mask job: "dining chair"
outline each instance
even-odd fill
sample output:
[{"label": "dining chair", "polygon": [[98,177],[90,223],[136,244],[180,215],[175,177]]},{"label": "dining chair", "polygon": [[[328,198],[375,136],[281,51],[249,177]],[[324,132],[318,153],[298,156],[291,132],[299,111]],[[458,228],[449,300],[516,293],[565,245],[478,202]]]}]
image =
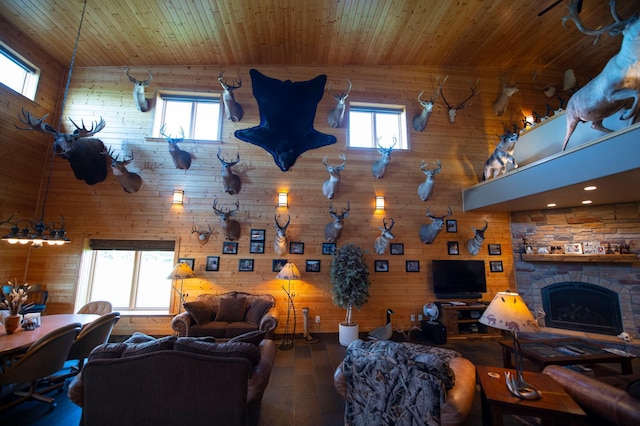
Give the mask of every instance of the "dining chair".
[{"label": "dining chair", "polygon": [[46,303],[48,298],[48,291],[43,289],[40,284],[31,285],[27,291],[28,295],[27,302],[21,309],[19,313],[23,315],[31,313],[43,313],[46,307]]},{"label": "dining chair", "polygon": [[112,312],[112,304],[107,301],[93,301],[86,304],[79,309],[77,313],[80,314],[93,314],[104,315],[108,313]]},{"label": "dining chair", "polygon": [[28,400],[38,400],[55,406],[55,399],[44,395],[58,386],[48,386],[37,390],[38,380],[47,377],[63,368],[71,347],[81,329],[81,323],[72,323],[48,333],[33,343],[24,355],[17,357],[0,376],[0,385],[14,385],[29,383],[29,388],[28,392],[17,391],[13,394],[18,397],[0,408],[1,412]]}]

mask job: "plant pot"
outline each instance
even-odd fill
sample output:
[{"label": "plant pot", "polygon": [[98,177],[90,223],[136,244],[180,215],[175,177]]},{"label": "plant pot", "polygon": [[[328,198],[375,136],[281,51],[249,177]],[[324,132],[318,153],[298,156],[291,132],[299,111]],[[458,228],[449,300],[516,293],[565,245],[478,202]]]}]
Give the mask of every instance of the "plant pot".
[{"label": "plant pot", "polygon": [[19,315],[12,315],[4,318],[4,324],[5,330],[7,334],[12,334],[19,328],[21,321],[21,316]]},{"label": "plant pot", "polygon": [[358,339],[359,332],[359,328],[358,324],[348,325],[344,323],[339,323],[339,343],[343,346],[347,346],[353,341]]}]

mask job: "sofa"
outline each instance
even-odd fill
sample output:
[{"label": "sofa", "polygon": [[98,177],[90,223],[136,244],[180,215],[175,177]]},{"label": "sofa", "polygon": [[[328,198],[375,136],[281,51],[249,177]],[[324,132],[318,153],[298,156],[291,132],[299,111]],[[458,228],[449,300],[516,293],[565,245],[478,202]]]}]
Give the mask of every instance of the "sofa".
[{"label": "sofa", "polygon": [[276,345],[271,339],[263,339],[264,331],[248,333],[228,342],[217,343],[211,338],[200,338],[169,336],[157,339],[137,333],[125,342],[100,345],[93,350],[79,375],[69,385],[68,393],[69,399],[83,408],[81,424],[95,426],[116,424],[125,426],[186,424],[191,426],[206,425],[257,425],[259,421],[261,401],[269,381],[276,353]]},{"label": "sofa", "polygon": [[228,339],[251,331],[262,330],[266,332],[266,337],[271,339],[278,324],[278,316],[275,304],[275,299],[272,295],[266,294],[257,295],[235,291],[217,295],[211,294],[199,294],[194,301],[184,303],[185,312],[180,313],[173,318],[171,325],[180,337],[198,337],[209,336],[219,339]]},{"label": "sofa", "polygon": [[339,394],[346,400],[344,425],[379,425],[384,424],[407,425],[422,424],[460,425],[467,419],[472,408],[476,389],[476,373],[475,366],[457,352],[449,349],[403,342],[354,340],[348,347],[344,360],[337,368],[334,375],[334,385]]},{"label": "sofa", "polygon": [[599,425],[640,425],[640,375],[617,375],[594,378],[566,367],[555,365],[549,365],[541,372],[550,376],[558,382],[563,388],[581,407],[587,414],[591,423]]}]

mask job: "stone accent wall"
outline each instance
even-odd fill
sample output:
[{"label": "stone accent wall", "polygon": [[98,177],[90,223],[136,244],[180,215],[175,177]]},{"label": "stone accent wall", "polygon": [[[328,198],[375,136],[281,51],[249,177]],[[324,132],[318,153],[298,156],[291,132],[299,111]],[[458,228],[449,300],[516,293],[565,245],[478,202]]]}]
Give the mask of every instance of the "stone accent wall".
[{"label": "stone accent wall", "polygon": [[640,265],[636,263],[619,263],[525,262],[519,259],[524,251],[523,237],[534,247],[534,253],[540,247],[590,241],[605,243],[630,245],[630,253],[640,254],[640,203],[624,204],[522,212],[511,213],[511,228],[516,271],[517,290],[533,312],[542,306],[541,289],[552,284],[569,281],[584,282],[605,287],[617,292],[619,296],[624,330],[636,338],[640,338]]}]

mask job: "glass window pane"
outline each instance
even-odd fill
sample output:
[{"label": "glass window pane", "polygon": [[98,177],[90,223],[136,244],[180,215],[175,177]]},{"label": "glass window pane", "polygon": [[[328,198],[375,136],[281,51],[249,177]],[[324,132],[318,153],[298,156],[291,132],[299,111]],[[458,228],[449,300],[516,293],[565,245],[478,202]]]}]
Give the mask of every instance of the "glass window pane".
[{"label": "glass window pane", "polygon": [[195,130],[193,138],[195,139],[208,140],[219,140],[219,128],[220,108],[220,104],[208,102],[204,103],[199,102],[197,105],[197,111],[195,119]]},{"label": "glass window pane", "polygon": [[96,253],[95,267],[93,272],[93,282],[90,301],[101,300],[109,300],[115,308],[128,308],[129,304],[134,263],[135,251],[107,250],[98,250]]},{"label": "glass window pane", "polygon": [[5,85],[17,92],[22,93],[27,72],[17,64],[9,59],[5,56],[0,54],[0,68],[2,71],[0,81]]},{"label": "glass window pane", "polygon": [[[380,137],[380,144],[385,147],[392,145],[394,136],[398,140],[400,140],[399,136],[400,132],[398,122],[398,114],[376,113],[376,139]],[[400,148],[397,144],[395,148]]]},{"label": "glass window pane", "polygon": [[354,147],[372,147],[373,136],[372,131],[373,127],[372,122],[373,117],[371,113],[354,111],[349,113],[349,146]]},{"label": "glass window pane", "polygon": [[191,138],[189,133],[191,128],[192,102],[172,101],[166,101],[166,111],[164,120],[166,124],[165,132],[164,133],[173,137],[179,137],[181,128],[184,132],[184,138]]},{"label": "glass window pane", "polygon": [[[138,309],[156,309],[161,308],[168,309],[172,290],[171,286],[172,281],[166,278],[173,267],[174,253],[165,251],[158,252],[148,251],[142,251],[140,257],[140,262],[137,294],[135,306]],[[179,283],[176,283],[179,287]]]}]

